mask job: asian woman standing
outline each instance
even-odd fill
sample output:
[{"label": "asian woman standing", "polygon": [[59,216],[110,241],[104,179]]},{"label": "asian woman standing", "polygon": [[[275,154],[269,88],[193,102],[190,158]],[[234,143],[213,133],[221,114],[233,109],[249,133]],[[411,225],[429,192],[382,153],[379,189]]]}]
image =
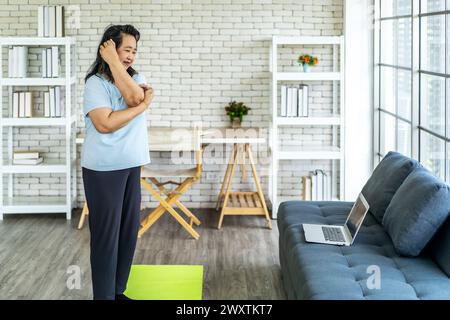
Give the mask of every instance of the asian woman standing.
[{"label": "asian woman standing", "polygon": [[140,180],[141,166],[150,163],[146,120],[145,113],[153,98],[153,90],[145,83],[145,79],[132,67],[136,60],[137,46],[140,36],[139,30],[130,25],[112,25],[106,29],[97,50],[97,56],[85,79],[84,102],[83,110],[85,118],[86,132],[82,152],[81,164],[84,187],[89,212],[90,244],[90,256],[93,292],[93,299],[112,300],[128,299],[124,294],[135,250],[139,226],[141,197]]}]

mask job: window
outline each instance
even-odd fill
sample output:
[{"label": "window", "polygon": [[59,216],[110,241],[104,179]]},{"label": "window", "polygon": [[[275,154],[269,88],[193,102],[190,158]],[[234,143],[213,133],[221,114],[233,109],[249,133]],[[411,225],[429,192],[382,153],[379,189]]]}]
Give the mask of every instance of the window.
[{"label": "window", "polygon": [[391,150],[416,158],[436,175],[450,182],[450,31],[450,0],[376,0],[375,47],[375,157],[379,161]]}]

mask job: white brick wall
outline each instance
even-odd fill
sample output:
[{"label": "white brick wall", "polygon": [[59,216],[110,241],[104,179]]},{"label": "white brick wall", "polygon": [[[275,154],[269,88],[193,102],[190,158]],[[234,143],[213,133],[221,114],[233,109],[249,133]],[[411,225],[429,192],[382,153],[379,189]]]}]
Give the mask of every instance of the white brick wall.
[{"label": "white brick wall", "polygon": [[[79,29],[66,30],[68,34],[77,36],[78,63],[78,101],[79,131],[83,130],[84,124],[81,112],[84,77],[95,56],[96,49],[104,29],[109,24],[133,24],[141,33],[136,69],[145,76],[155,90],[155,99],[148,113],[149,125],[187,127],[196,121],[202,121],[203,127],[227,127],[229,123],[223,108],[231,99],[245,102],[253,109],[244,121],[245,126],[267,127],[271,118],[270,95],[269,48],[272,35],[342,35],[343,0],[222,0],[169,0],[127,1],[123,0],[99,1],[78,0],[54,1],[29,0],[13,1],[0,0],[0,26],[3,36],[35,36],[37,32],[37,5],[54,4],[75,5],[81,12]],[[45,128],[15,128],[15,147],[40,149],[46,158],[64,158],[64,149],[59,139],[64,135],[63,129]],[[190,207],[214,207],[225,165],[210,164],[205,166],[202,180],[181,199]],[[55,175],[20,175],[15,181],[15,192],[24,195],[32,194],[51,195],[64,193],[65,177]],[[291,161],[282,163],[279,182],[283,195],[300,194],[301,176],[319,166],[331,170],[331,161]],[[289,48],[280,49],[280,59],[283,70],[287,71],[299,68],[294,62],[300,52],[314,53],[322,59],[320,69],[329,67],[332,56],[330,48]],[[332,133],[328,127],[298,129],[287,129],[282,133],[285,138],[305,145],[308,141],[323,145],[330,145]],[[326,83],[310,83],[312,87],[312,112],[317,115],[330,114],[332,106],[331,85]],[[30,50],[30,72],[39,74],[39,50]],[[84,199],[81,172],[78,168],[77,173],[78,203],[80,207]],[[152,157],[153,163],[165,163],[168,155],[153,153]],[[143,192],[143,206],[154,206],[148,195]],[[236,180],[236,187],[251,188],[252,184]],[[35,93],[38,113],[42,111],[40,94]],[[261,179],[266,191],[268,178],[264,175]],[[2,94],[6,98],[6,89]]]}]

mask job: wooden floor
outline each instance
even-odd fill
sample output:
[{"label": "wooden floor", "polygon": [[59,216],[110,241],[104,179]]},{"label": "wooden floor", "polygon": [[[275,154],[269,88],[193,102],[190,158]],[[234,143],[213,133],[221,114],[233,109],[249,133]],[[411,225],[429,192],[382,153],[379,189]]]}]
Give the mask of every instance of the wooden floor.
[{"label": "wooden floor", "polygon": [[[183,228],[171,217],[166,213],[138,242],[134,258],[134,264],[204,265],[203,299],[237,299],[286,299],[281,280],[278,253],[278,232],[275,219],[272,231],[265,227],[265,221],[263,217],[226,216],[221,230],[216,229],[219,215],[214,209],[194,209],[193,211],[203,223],[195,229],[200,233],[200,240],[193,240]],[[0,299],[92,299],[91,276],[89,258],[89,238],[88,223],[81,231],[76,229],[80,213],[77,209],[71,221],[65,220],[65,215],[8,215],[0,223]],[[70,276],[74,274],[70,266],[78,266],[81,271],[81,289],[68,289],[67,282]]]}]

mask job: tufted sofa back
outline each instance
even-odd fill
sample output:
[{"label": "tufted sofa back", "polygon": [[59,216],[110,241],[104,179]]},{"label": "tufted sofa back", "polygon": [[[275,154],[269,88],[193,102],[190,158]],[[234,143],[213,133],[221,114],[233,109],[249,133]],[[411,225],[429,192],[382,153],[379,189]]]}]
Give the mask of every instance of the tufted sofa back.
[{"label": "tufted sofa back", "polygon": [[389,152],[378,165],[375,169],[363,188],[362,193],[367,200],[370,206],[370,211],[377,221],[381,223],[386,210],[396,192],[410,173],[421,165],[416,160],[408,158],[401,154],[396,152]]},{"label": "tufted sofa back", "polygon": [[[386,210],[390,205],[395,195],[402,185],[406,184],[407,178],[414,172],[426,170],[415,160],[396,152],[389,152],[376,168],[364,187],[362,192],[369,203],[371,212],[376,220],[381,223],[384,217]],[[448,216],[446,221],[438,230],[428,244],[424,254],[428,254],[450,278],[450,216]],[[400,207],[396,209],[401,209],[401,205]]]}]

